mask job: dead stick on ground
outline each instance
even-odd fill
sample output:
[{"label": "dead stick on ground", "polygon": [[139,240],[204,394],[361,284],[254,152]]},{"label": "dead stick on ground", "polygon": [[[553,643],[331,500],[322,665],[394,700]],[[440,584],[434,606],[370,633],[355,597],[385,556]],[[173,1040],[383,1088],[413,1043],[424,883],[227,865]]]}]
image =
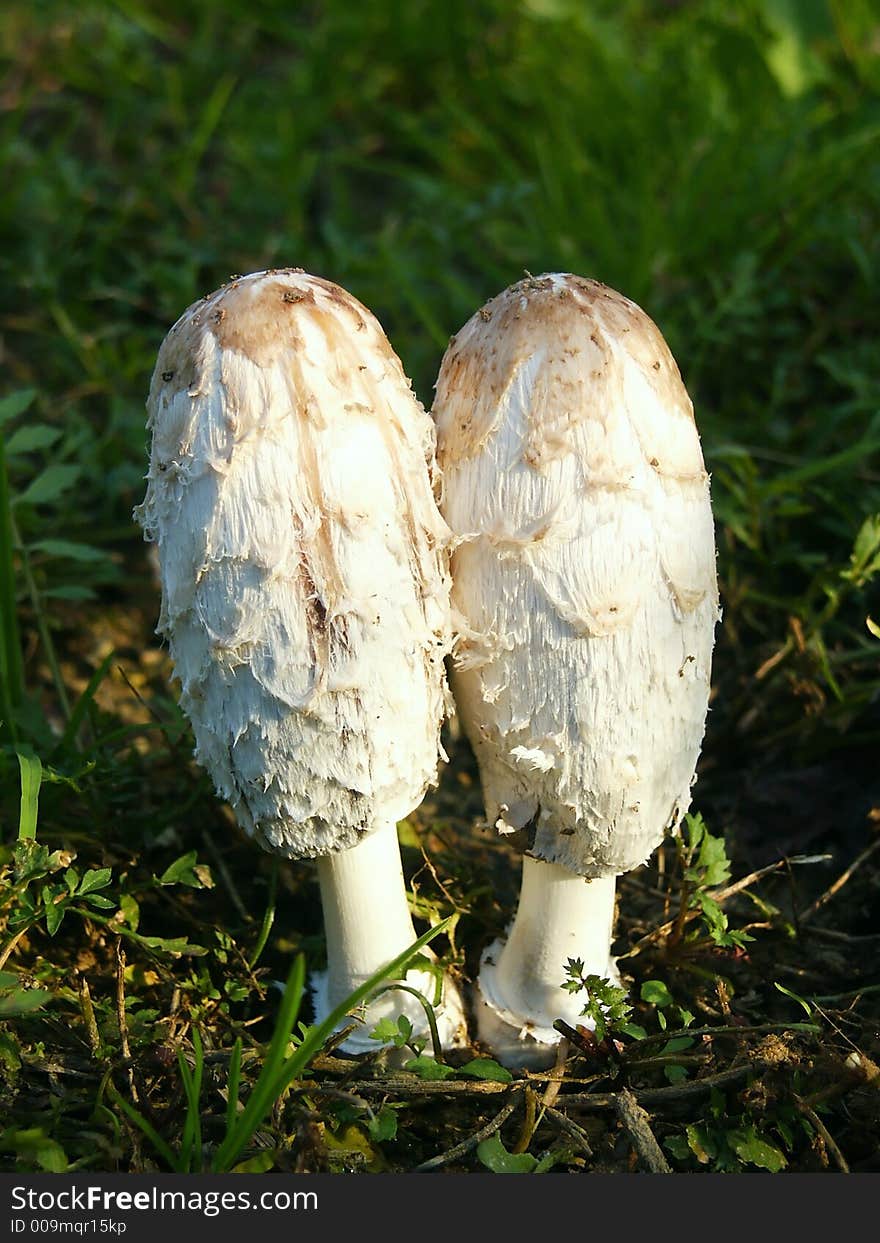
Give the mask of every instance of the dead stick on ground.
[{"label": "dead stick on ground", "polygon": [[523,1122],[519,1135],[511,1151],[515,1154],[521,1154],[527,1151],[538,1124],[537,1103],[536,1095],[533,1089],[527,1085],[524,1090],[526,1106]]},{"label": "dead stick on ground", "polygon": [[819,1116],[806,1102],[796,1095],[792,1096],[798,1110],[813,1126],[824,1142],[826,1147],[842,1172],[847,1174],[851,1172],[847,1162],[836,1142]]},{"label": "dead stick on ground", "polygon": [[799,918],[800,925],[805,924],[835,896],[852,877],[857,870],[880,848],[880,836],[870,844],[837,879]]},{"label": "dead stick on ground", "polygon": [[372,1080],[359,1080],[353,1081],[358,1091],[363,1094],[384,1094],[400,1096],[441,1096],[445,1095],[468,1096],[487,1096],[506,1092],[510,1090],[510,1084],[490,1081],[476,1081],[469,1083],[451,1080],[437,1081],[421,1080],[414,1076],[404,1075],[388,1075]]},{"label": "dead stick on ground", "polygon": [[[116,945],[116,958],[117,962],[116,981],[116,1009],[122,1054],[125,1059],[131,1061],[131,1054],[128,1036],[127,1019],[125,1008],[125,996],[124,977],[126,960],[121,938],[117,938]],[[133,1101],[138,1104],[139,1098],[134,1075],[134,1067],[129,1065],[127,1072],[130,1093]]]},{"label": "dead stick on ground", "polygon": [[593,1152],[588,1137],[585,1131],[570,1119],[562,1112],[550,1106],[545,1106],[543,1112],[557,1123],[560,1129],[573,1139],[586,1156],[593,1157]]},{"label": "dead stick on ground", "polygon": [[564,1080],[566,1062],[570,1048],[568,1039],[564,1037],[558,1043],[555,1063],[541,1101],[542,1110],[550,1108],[554,1105],[559,1094]]},{"label": "dead stick on ground", "polygon": [[[750,1062],[701,1079],[660,1088],[636,1090],[633,1094],[640,1105],[661,1108],[666,1105],[676,1104],[704,1094],[714,1088],[725,1087],[746,1078],[758,1068],[756,1064]],[[582,1109],[590,1111],[616,1110],[617,1093],[606,1094],[574,1093],[564,1096],[566,1106],[576,1105]]]},{"label": "dead stick on ground", "polygon": [[101,1040],[97,1025],[88,982],[85,976],[80,976],[78,981],[81,1011],[85,1022],[92,1056],[97,1060],[101,1055]]},{"label": "dead stick on ground", "polygon": [[539,1103],[531,1086],[526,1086],[526,1115],[521,1133],[513,1152],[520,1153],[527,1151],[534,1135],[541,1122],[548,1107],[552,1106],[558,1097],[564,1078],[566,1061],[570,1047],[568,1039],[564,1037],[557,1045],[555,1061]]},{"label": "dead stick on ground", "polygon": [[618,1093],[615,1108],[617,1116],[629,1135],[643,1168],[650,1173],[669,1174],[673,1172],[660,1147],[651,1129],[649,1116],[629,1090],[624,1089]]},{"label": "dead stick on ground", "polygon": [[516,1107],[521,1097],[521,1093],[517,1091],[514,1096],[487,1125],[463,1142],[448,1150],[415,1167],[414,1172],[427,1172],[440,1167],[467,1154],[475,1148],[482,1142],[497,1132]]},{"label": "dead stick on ground", "polygon": [[[391,1075],[373,1080],[358,1080],[351,1085],[362,1095],[379,1094],[393,1096],[480,1096],[502,1093],[510,1090],[510,1085],[489,1081],[476,1081],[469,1083],[454,1080],[430,1081],[407,1075]],[[748,1062],[711,1076],[662,1088],[637,1089],[633,1094],[641,1105],[661,1107],[704,1095],[713,1088],[722,1088],[745,1079],[759,1068],[758,1063]],[[567,1093],[559,1099],[566,1106],[575,1105],[590,1112],[616,1109],[617,1093]]]},{"label": "dead stick on ground", "polygon": [[8,959],[19,943],[30,928],[26,927],[12,937],[0,955],[0,970],[5,966]]}]

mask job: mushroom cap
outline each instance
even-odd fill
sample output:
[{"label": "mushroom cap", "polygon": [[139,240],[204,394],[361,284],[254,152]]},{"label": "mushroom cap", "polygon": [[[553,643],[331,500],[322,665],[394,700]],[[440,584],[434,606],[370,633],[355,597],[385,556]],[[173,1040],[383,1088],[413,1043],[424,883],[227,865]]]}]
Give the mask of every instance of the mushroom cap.
[{"label": "mushroom cap", "polygon": [[480,767],[488,815],[502,833],[526,828],[529,853],[589,878],[619,873],[642,863],[687,809],[707,713],[714,627],[719,615],[709,487],[691,404],[663,335],[638,306],[600,283],[565,274],[523,279],[486,304],[452,340],[441,365],[434,407],[443,490],[441,510],[453,533],[453,610],[459,614],[453,693]]},{"label": "mushroom cap", "polygon": [[244,827],[268,849],[289,857],[319,857],[352,846],[366,833],[408,814],[435,780],[446,693],[443,659],[450,646],[448,536],[433,495],[434,431],[377,319],[341,287],[293,268],[253,274],[233,281],[189,308],[172,328],[160,349],[148,400],[152,445],[146,498],[136,514],[160,553],[162,601],[158,632],[167,638],[181,690],[181,704],[194,728],[197,757]]}]

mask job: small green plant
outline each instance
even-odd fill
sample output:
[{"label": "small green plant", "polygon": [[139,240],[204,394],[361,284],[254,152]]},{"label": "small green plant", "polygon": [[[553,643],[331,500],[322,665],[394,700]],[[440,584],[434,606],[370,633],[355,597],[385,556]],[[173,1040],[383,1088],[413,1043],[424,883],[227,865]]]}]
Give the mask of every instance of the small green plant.
[{"label": "small green plant", "polygon": [[382,1044],[399,1049],[405,1046],[411,1047],[417,1057],[424,1047],[424,1042],[412,1041],[413,1025],[407,1016],[400,1014],[396,1020],[389,1017],[382,1017],[370,1033],[370,1038]]},{"label": "small green plant", "polygon": [[[700,814],[685,816],[682,834],[676,840],[682,874],[678,916],[670,941],[673,945],[682,940],[689,910],[696,910],[700,912],[703,935],[707,936],[710,944],[720,948],[738,949],[754,939],[747,931],[730,929],[727,916],[710,892],[712,888],[722,885],[730,879],[731,871],[723,837],[712,835]],[[697,940],[700,934],[691,934],[690,939]]]},{"label": "small green plant", "polygon": [[570,958],[566,965],[567,980],[560,987],[571,993],[585,992],[586,997],[581,1014],[592,1024],[596,1041],[600,1043],[610,1034],[627,1031],[627,1023],[633,1007],[628,1003],[626,990],[595,974],[584,974],[584,962],[580,959]]},{"label": "small green plant", "polygon": [[11,849],[5,849],[8,884],[4,887],[0,901],[0,928],[5,926],[16,938],[36,925],[42,925],[50,938],[56,934],[68,912],[75,912],[86,919],[98,912],[116,909],[117,903],[100,892],[110,884],[113,875],[110,868],[89,869],[82,873],[73,866],[74,855],[64,850],[51,851],[33,838],[26,837],[18,840]]},{"label": "small green plant", "polygon": [[754,1118],[748,1112],[731,1116],[723,1093],[712,1089],[706,1118],[689,1124],[680,1134],[669,1136],[664,1140],[664,1146],[676,1160],[693,1169],[702,1167],[717,1173],[740,1172],[745,1165],[777,1174],[787,1166],[785,1151],[794,1148],[794,1130],[801,1130],[810,1139],[813,1134],[812,1127],[790,1107],[781,1107],[775,1110],[772,1120]]},{"label": "small green plant", "polygon": [[539,1158],[527,1152],[511,1153],[504,1145],[499,1135],[495,1134],[480,1143],[477,1148],[477,1155],[482,1164],[493,1173],[506,1174],[538,1174],[547,1172],[560,1161],[568,1159],[570,1153],[566,1150],[551,1150]]}]

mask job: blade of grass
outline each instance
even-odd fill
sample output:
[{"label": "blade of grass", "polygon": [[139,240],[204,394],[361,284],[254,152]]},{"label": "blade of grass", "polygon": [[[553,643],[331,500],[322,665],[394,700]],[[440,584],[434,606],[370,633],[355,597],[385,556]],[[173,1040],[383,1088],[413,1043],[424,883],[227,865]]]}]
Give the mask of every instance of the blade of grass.
[{"label": "blade of grass", "polygon": [[212,1172],[222,1172],[231,1166],[260,1123],[281,1089],[273,1094],[272,1090],[282,1068],[286,1046],[298,1014],[305,985],[306,972],[304,956],[298,955],[293,963],[286,985],[271,1042],[263,1066],[242,1113],[237,1115],[212,1163]]},{"label": "blade of grass", "polygon": [[274,922],[276,902],[276,896],[278,872],[278,866],[277,861],[273,861],[269,885],[269,893],[260,931],[248,964],[252,971],[255,967],[267,943],[270,932]]},{"label": "blade of grass", "polygon": [[62,751],[74,744],[81,725],[91,705],[97,691],[107,674],[116,652],[111,651],[104,659],[94,672],[72,711],[62,736],[55,751]]},{"label": "blade of grass", "polygon": [[20,814],[18,836],[19,840],[36,838],[39,792],[42,781],[42,763],[37,756],[17,752],[20,770],[21,786]]},{"label": "blade of grass", "polygon": [[11,533],[14,545],[20,556],[23,576],[33,610],[38,632],[43,646],[45,656],[51,672],[57,696],[65,718],[69,721],[71,713],[69,701],[65,685],[58,662],[46,615],[37,585],[32,573],[28,552],[20,538],[15,520],[10,514]]},{"label": "blade of grass", "polygon": [[171,1171],[178,1172],[178,1164],[174,1154],[149,1121],[138,1110],[125,1100],[112,1083],[108,1081],[107,1086],[107,1093],[110,1098],[122,1111],[131,1122],[148,1138]]},{"label": "blade of grass", "polygon": [[22,702],[24,691],[23,668],[17,618],[13,548],[13,532],[10,494],[3,443],[0,439],[0,617],[2,621],[2,642],[0,646],[0,705],[12,738],[16,740],[14,711]]},{"label": "blade of grass", "polygon": [[386,980],[401,974],[408,961],[433,939],[445,931],[451,921],[449,917],[426,932],[389,964],[375,973],[329,1014],[321,1023],[310,1028],[302,1042],[293,1054],[284,1061],[283,1056],[292,1026],[298,1012],[305,981],[305,966],[302,954],[297,957],[289,977],[268,1056],[243,1112],[237,1118],[212,1162],[212,1172],[224,1172],[231,1167],[281,1092],[297,1077],[346,1015]]},{"label": "blade of grass", "polygon": [[[193,1027],[192,1039],[194,1055],[194,1070],[190,1071],[183,1050],[178,1050],[178,1062],[187,1102],[187,1110],[181,1142],[181,1149],[179,1161],[179,1172],[192,1173],[200,1173],[201,1157],[201,1132],[200,1103],[201,1085],[204,1061],[202,1044],[198,1031]],[[197,1168],[193,1169],[193,1160],[197,1161]]]},{"label": "blade of grass", "polygon": [[241,1037],[237,1037],[230,1056],[230,1060],[227,1085],[227,1132],[231,1129],[237,1116],[238,1096],[240,1077],[242,1046]]}]

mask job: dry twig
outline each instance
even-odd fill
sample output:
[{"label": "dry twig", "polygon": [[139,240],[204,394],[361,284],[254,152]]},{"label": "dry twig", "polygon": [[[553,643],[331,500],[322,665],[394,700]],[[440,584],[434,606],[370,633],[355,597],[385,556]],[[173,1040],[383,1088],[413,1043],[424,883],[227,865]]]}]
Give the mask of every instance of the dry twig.
[{"label": "dry twig", "polygon": [[97,1061],[101,1056],[101,1041],[95,1015],[88,982],[84,975],[80,975],[78,983],[81,1010],[86,1026],[91,1054]]},{"label": "dry twig", "polygon": [[795,1094],[793,1094],[793,1099],[797,1109],[813,1126],[823,1141],[827,1150],[834,1159],[840,1171],[847,1174],[851,1172],[848,1164],[840,1149],[820,1117],[806,1102]]},{"label": "dry twig", "polygon": [[[116,977],[116,1009],[122,1054],[127,1061],[131,1062],[131,1051],[128,1037],[127,1018],[125,1008],[125,999],[124,976],[126,960],[121,938],[116,939],[116,960],[117,964]],[[130,1094],[135,1103],[139,1103],[139,1097],[135,1081],[133,1065],[129,1064],[127,1072]]]},{"label": "dry twig", "polygon": [[415,1167],[413,1172],[428,1172],[459,1158],[470,1152],[482,1142],[497,1132],[516,1107],[520,1098],[520,1092],[514,1092],[513,1097],[488,1124],[466,1140],[444,1152]]},{"label": "dry twig", "polygon": [[[684,1082],[660,1088],[634,1089],[633,1094],[639,1104],[659,1108],[669,1105],[674,1105],[705,1094],[713,1088],[727,1087],[746,1078],[757,1069],[756,1063],[748,1062],[719,1073],[689,1082]],[[571,1093],[562,1098],[567,1106],[575,1105],[584,1110],[591,1111],[616,1110],[618,1093]]]},{"label": "dry twig", "polygon": [[673,1172],[661,1149],[652,1131],[648,1114],[638,1103],[632,1092],[624,1088],[617,1096],[615,1107],[617,1117],[628,1133],[641,1163],[646,1172],[668,1174]]},{"label": "dry twig", "polygon": [[585,1131],[570,1119],[562,1112],[550,1106],[545,1106],[543,1112],[557,1123],[560,1129],[573,1139],[586,1156],[593,1157],[593,1152],[588,1137]]},{"label": "dry twig", "polygon": [[831,900],[846,884],[860,867],[880,848],[880,836],[870,844],[820,897],[815,900],[799,918],[800,925],[804,924],[809,920]]}]

